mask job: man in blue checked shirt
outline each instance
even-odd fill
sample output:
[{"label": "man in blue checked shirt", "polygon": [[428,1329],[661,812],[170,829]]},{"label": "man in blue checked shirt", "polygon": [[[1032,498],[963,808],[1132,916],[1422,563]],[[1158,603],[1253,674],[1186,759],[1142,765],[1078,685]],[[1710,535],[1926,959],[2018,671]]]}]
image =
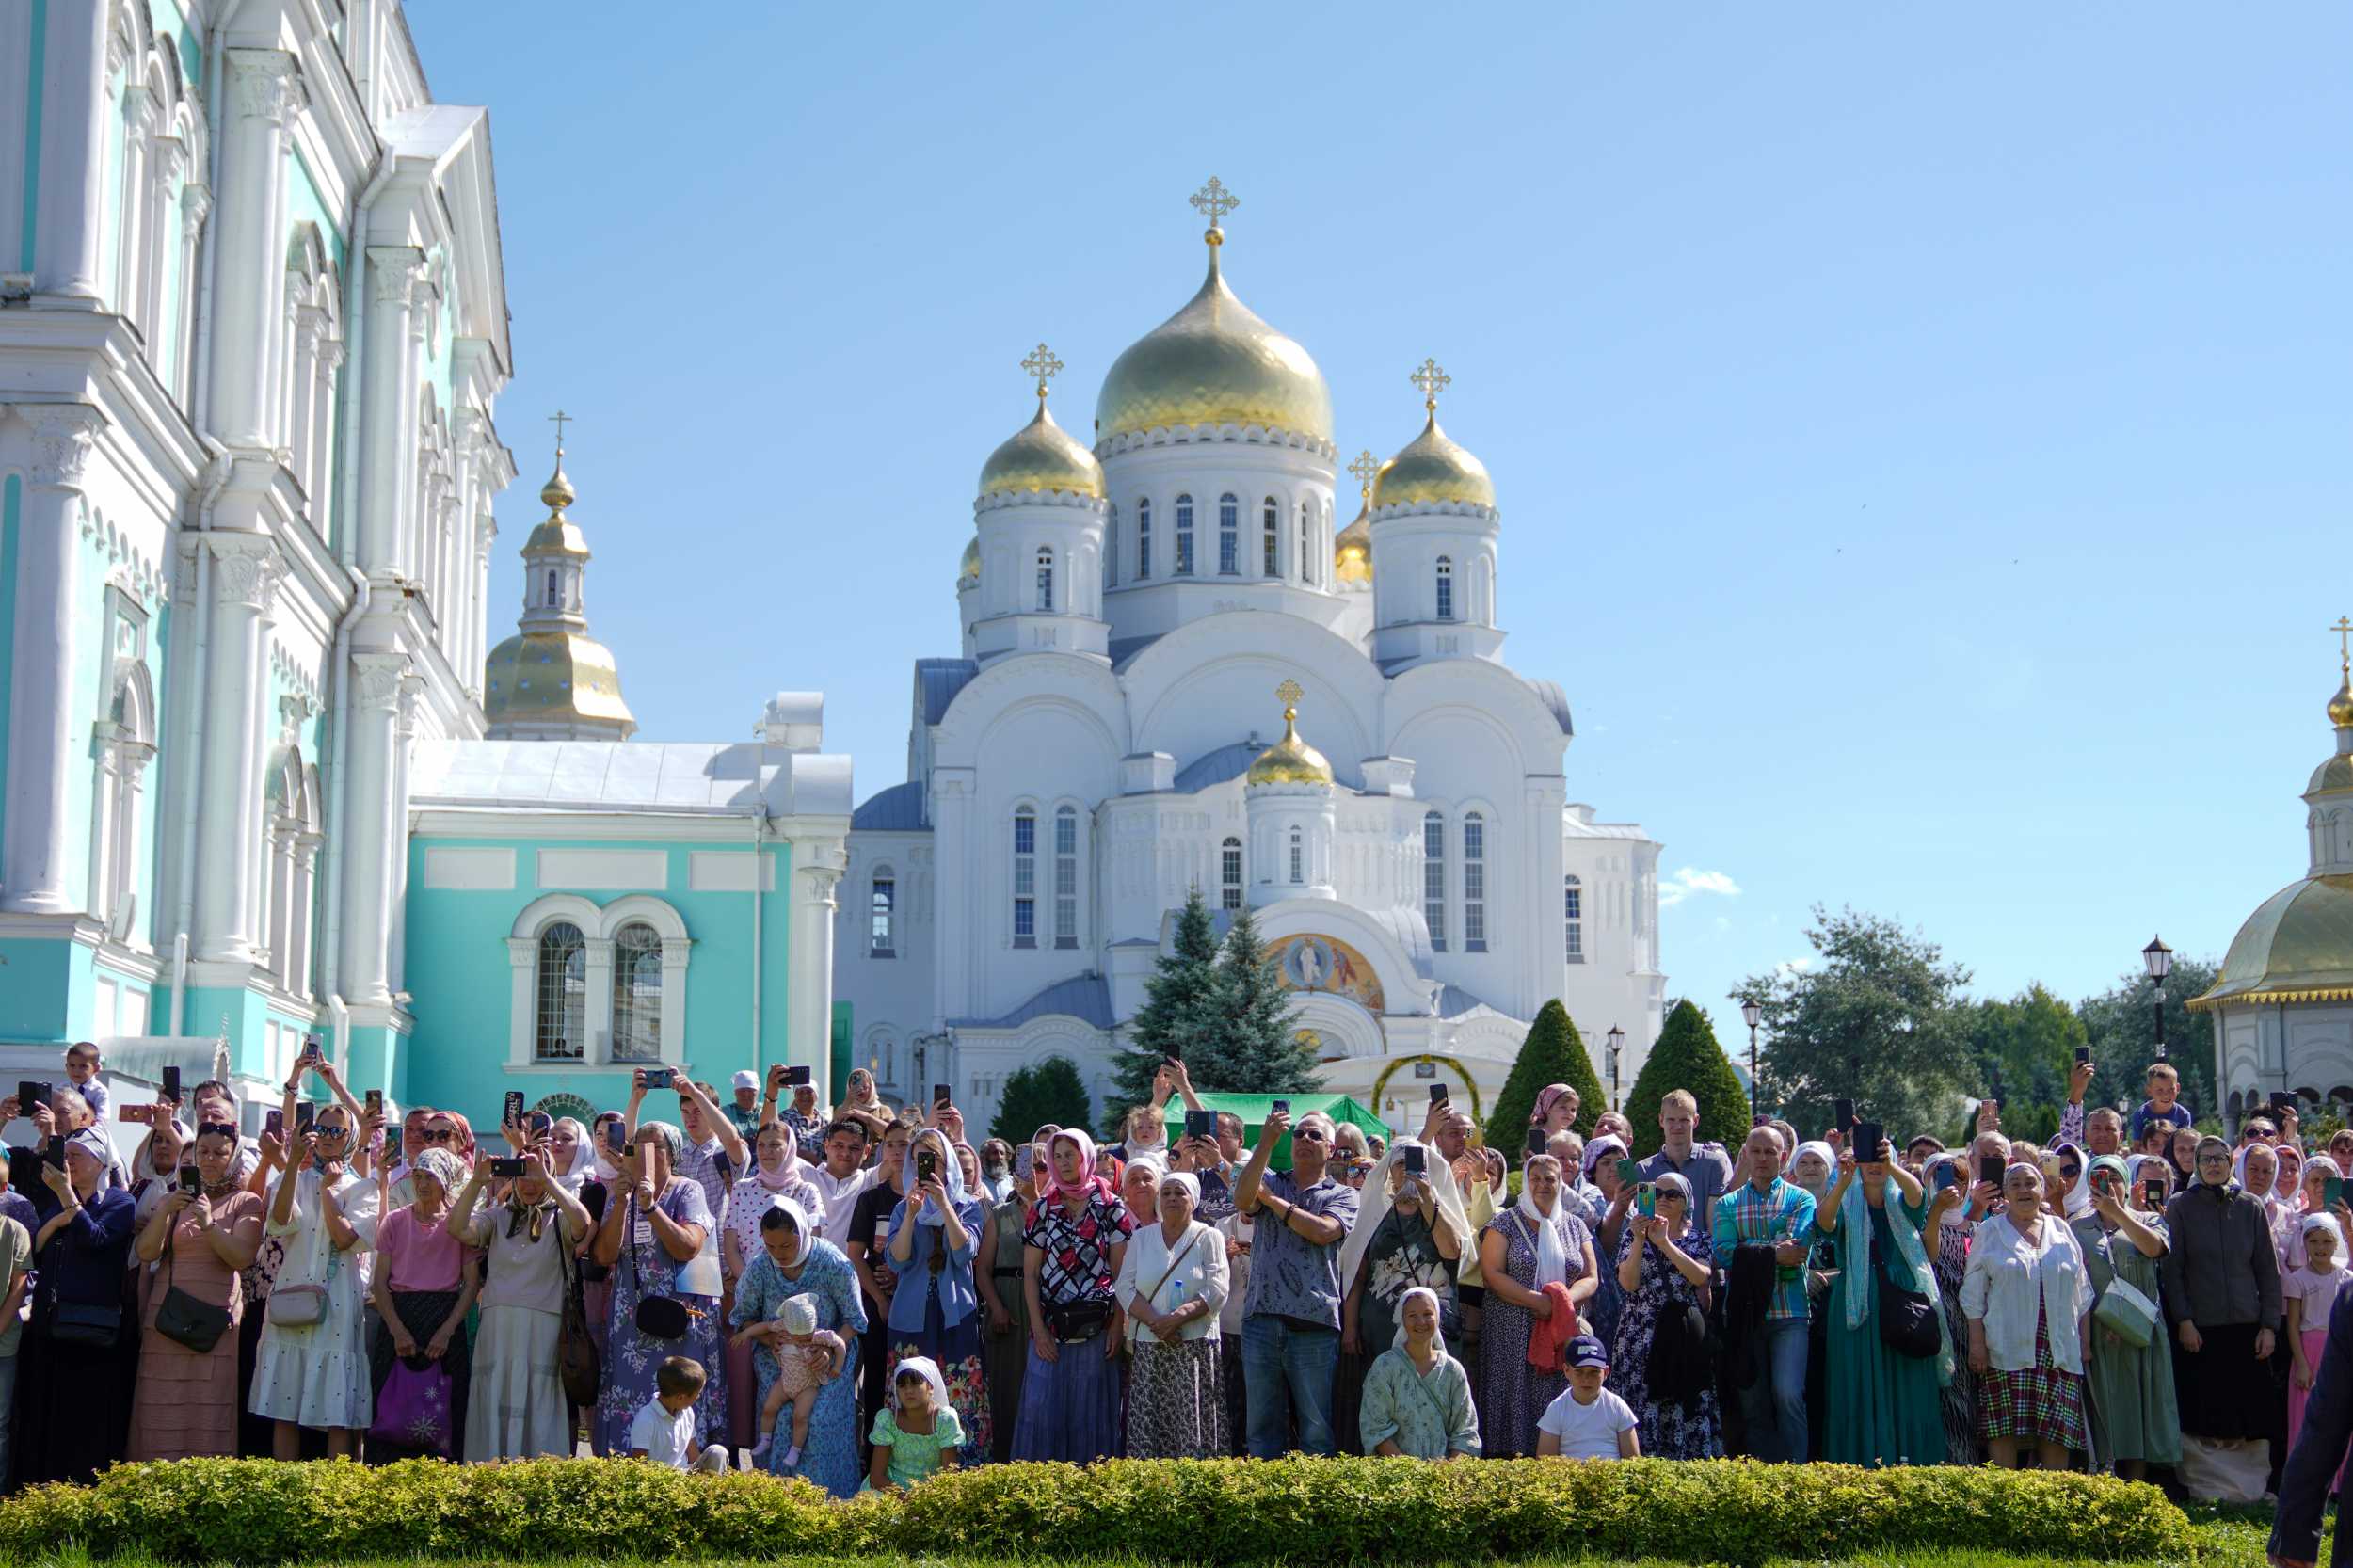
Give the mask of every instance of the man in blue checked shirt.
[{"label": "man in blue checked shirt", "polygon": [[1727,1264],[1739,1243],[1772,1243],[1778,1267],[1775,1288],[1762,1331],[1756,1382],[1739,1392],[1753,1454],[1760,1459],[1804,1463],[1808,1456],[1807,1418],[1804,1399],[1808,1354],[1808,1311],[1803,1272],[1816,1209],[1815,1197],[1779,1176],[1789,1154],[1771,1127],[1753,1128],[1742,1151],[1747,1180],[1716,1202],[1711,1227],[1716,1258]]}]

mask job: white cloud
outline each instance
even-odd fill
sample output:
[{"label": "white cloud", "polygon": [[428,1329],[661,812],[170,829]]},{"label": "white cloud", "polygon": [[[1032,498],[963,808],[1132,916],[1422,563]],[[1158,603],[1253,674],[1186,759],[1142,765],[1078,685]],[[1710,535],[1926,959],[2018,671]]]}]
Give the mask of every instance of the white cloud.
[{"label": "white cloud", "polygon": [[1810,956],[1779,962],[1775,967],[1776,974],[1784,976],[1795,976],[1806,972],[1814,967],[1816,960]]},{"label": "white cloud", "polygon": [[1740,889],[1727,873],[1684,867],[1660,881],[1658,888],[1658,903],[1663,907],[1671,907],[1695,895],[1709,894],[1730,897],[1739,895]]}]

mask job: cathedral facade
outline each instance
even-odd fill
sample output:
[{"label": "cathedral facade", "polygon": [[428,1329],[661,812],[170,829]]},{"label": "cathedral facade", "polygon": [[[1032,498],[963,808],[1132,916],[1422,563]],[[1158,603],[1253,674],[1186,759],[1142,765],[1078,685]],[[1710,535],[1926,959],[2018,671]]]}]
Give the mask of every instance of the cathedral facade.
[{"label": "cathedral facade", "polygon": [[1119,355],[1104,377],[1089,440],[1064,431],[1048,409],[1055,360],[1043,344],[1023,364],[1038,380],[1035,416],[985,462],[954,591],[961,651],[914,664],[906,780],[868,798],[854,814],[836,946],[837,1004],[848,1015],[853,1056],[902,1098],[952,1083],[968,1115],[985,1125],[1011,1073],[1060,1054],[1078,1064],[1100,1108],[1117,1052],[1192,889],[1221,912],[1253,908],[1328,1082],[1398,1121],[1429,1079],[1489,1103],[1540,1005],[1562,998],[1607,1080],[1602,1036],[1624,1030],[1621,1080],[1630,1082],[1661,1023],[1656,841],[1572,800],[1563,762],[1574,728],[1562,689],[1502,663],[1497,490],[1485,468],[1438,424],[1444,371],[1422,365],[1423,427],[1386,462],[1354,461],[1359,509],[1346,524],[1331,393],[1309,353],[1244,307],[1225,278],[1222,216],[1234,203],[1215,180],[1194,201],[1209,214],[1207,278],[1184,308]]}]

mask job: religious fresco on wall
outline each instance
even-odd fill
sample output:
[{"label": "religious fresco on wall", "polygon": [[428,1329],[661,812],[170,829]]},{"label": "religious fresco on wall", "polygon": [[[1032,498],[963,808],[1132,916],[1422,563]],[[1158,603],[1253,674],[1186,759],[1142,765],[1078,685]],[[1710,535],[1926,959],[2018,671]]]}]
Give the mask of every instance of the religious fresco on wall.
[{"label": "religious fresco on wall", "polygon": [[1285,989],[1326,992],[1346,996],[1377,1016],[1385,1011],[1383,989],[1372,966],[1358,950],[1336,938],[1310,933],[1286,937],[1270,944],[1270,952]]}]

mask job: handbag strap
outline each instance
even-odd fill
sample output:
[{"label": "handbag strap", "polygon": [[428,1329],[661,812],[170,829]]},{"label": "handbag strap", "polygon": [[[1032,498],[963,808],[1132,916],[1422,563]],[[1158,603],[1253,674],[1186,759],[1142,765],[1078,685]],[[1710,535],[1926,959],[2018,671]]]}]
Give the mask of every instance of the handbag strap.
[{"label": "handbag strap", "polygon": [[1147,1303],[1157,1301],[1158,1293],[1181,1265],[1198,1240],[1200,1232],[1197,1228],[1188,1233],[1184,1244],[1172,1259],[1168,1267],[1145,1296]]}]

